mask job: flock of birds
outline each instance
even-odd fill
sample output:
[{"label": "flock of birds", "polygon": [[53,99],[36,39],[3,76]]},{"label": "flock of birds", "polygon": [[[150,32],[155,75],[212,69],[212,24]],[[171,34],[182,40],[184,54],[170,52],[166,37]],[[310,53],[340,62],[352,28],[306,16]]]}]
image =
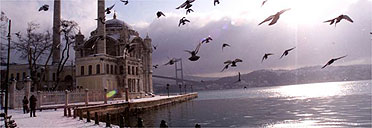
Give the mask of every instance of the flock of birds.
[{"label": "flock of birds", "polygon": [[[191,61],[196,61],[200,59],[200,55],[199,57],[198,54],[202,45],[210,43],[213,40],[211,36],[208,36],[200,41],[194,50],[184,50],[192,56],[188,58]],[[288,8],[280,11],[272,15],[271,15],[258,24],[258,25],[262,25],[263,23],[268,22],[270,21],[269,26],[276,24],[280,18],[281,15],[286,12],[290,10],[290,8]],[[324,21],[324,23],[328,23],[328,21],[330,25],[334,24],[336,27],[336,24],[340,22],[341,20],[345,20],[350,22],[353,23],[353,20],[347,15],[342,14],[337,17],[329,20]],[[193,6],[193,2],[195,2],[195,0],[187,0],[180,5],[181,6],[176,7],[176,9],[185,9],[186,11],[186,15],[187,15],[194,11],[191,7]],[[222,72],[230,67],[236,67],[238,62],[243,62],[243,60],[238,58],[237,58],[233,60],[228,60],[224,62],[224,66],[225,65],[221,71]],[[340,59],[344,58],[348,55],[345,55],[345,56],[334,58],[330,60],[322,67],[321,66],[322,69],[330,65],[336,61]],[[182,17],[179,21],[178,26],[179,27],[191,22],[190,20],[186,19],[186,17]],[[282,54],[280,58],[280,59],[288,55],[290,51],[294,50],[297,47],[291,47],[293,48],[286,49]],[[163,65],[172,65],[174,64],[179,60],[175,58],[171,58],[168,62]],[[261,63],[265,60],[266,60],[271,56],[275,54],[273,53],[265,53],[263,57],[262,58]],[[157,11],[156,14],[157,18],[165,17],[166,15],[161,11]],[[38,9],[40,10],[38,11],[48,11],[49,7],[49,5],[44,5]],[[105,9],[106,14],[110,14],[112,9],[114,8],[115,4]],[[98,17],[98,18],[94,20],[97,20],[103,23],[101,24],[105,24],[105,17]],[[232,45],[223,42],[222,47],[222,52],[225,47],[229,47]],[[219,0],[213,0],[213,5],[215,6],[221,3]],[[125,48],[130,49],[129,51],[133,50],[134,45],[130,44]],[[127,0],[119,0],[125,5],[126,5],[130,2]],[[263,0],[261,6],[265,6],[263,5],[269,1],[267,0]],[[153,49],[155,50],[157,49],[157,45],[153,45]],[[159,65],[153,65],[153,68],[158,68]],[[238,82],[241,81],[240,76],[240,71],[239,73],[239,77]]]}]

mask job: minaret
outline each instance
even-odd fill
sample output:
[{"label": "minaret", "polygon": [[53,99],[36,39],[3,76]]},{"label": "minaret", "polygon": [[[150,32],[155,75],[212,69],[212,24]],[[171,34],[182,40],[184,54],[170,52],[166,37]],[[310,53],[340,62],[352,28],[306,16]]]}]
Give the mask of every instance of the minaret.
[{"label": "minaret", "polygon": [[147,71],[145,78],[146,78],[146,82],[145,86],[147,86],[147,90],[145,91],[153,93],[153,89],[152,72],[152,39],[147,35],[149,34],[147,34],[144,40],[145,46],[147,46],[148,51],[147,52],[145,55],[146,55],[146,61],[144,65],[145,66],[145,70]]},{"label": "minaret", "polygon": [[53,23],[53,45],[54,49],[52,59],[52,64],[58,64],[60,60],[60,51],[61,37],[60,33],[61,19],[61,1],[59,0],[54,0],[54,6]]},{"label": "minaret", "polygon": [[[106,29],[105,24],[104,24],[99,20],[97,20],[97,36],[101,37],[100,38],[100,40],[98,40],[97,45],[97,53],[100,54],[106,54]],[[105,18],[105,0],[98,0],[98,15],[97,19],[103,18],[104,20]]]}]

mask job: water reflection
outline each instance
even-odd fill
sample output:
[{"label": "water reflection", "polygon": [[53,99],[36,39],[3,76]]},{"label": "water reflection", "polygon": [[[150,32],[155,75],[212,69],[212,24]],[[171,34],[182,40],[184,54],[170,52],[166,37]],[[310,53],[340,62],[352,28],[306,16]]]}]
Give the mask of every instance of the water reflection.
[{"label": "water reflection", "polygon": [[161,120],[165,120],[170,127],[192,127],[197,123],[202,125],[202,127],[297,127],[372,127],[371,100],[371,81],[360,81],[358,82],[339,82],[315,84],[294,85],[275,87],[270,87],[234,90],[200,92],[198,99],[185,103],[170,105],[151,111],[138,114],[137,116],[144,119],[145,126],[159,126]]},{"label": "water reflection", "polygon": [[339,82],[333,82],[331,83],[325,83],[305,84],[299,85],[281,86],[281,87],[269,90],[278,95],[274,95],[276,96],[280,95],[280,97],[295,97],[301,99],[311,98],[318,97],[326,97],[338,95],[345,95],[341,93],[344,93],[346,89],[347,90],[350,88],[345,87],[345,83]]}]

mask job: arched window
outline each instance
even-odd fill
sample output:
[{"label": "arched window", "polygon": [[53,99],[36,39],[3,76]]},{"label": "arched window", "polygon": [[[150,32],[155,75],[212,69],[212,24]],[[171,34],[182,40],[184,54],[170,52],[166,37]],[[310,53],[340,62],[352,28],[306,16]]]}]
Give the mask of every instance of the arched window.
[{"label": "arched window", "polygon": [[81,76],[82,76],[86,75],[84,73],[84,66],[81,66],[81,70],[80,73],[81,71]]},{"label": "arched window", "polygon": [[138,67],[136,67],[136,75],[138,75]]},{"label": "arched window", "polygon": [[19,81],[20,74],[18,72],[16,75],[16,80]]},{"label": "arched window", "polygon": [[114,74],[113,69],[113,65],[110,65],[110,73],[113,74]]},{"label": "arched window", "polygon": [[132,67],[128,66],[128,73],[130,76],[131,72],[131,68]]},{"label": "arched window", "polygon": [[109,64],[106,64],[106,74],[109,74]]},{"label": "arched window", "polygon": [[100,64],[97,64],[96,67],[96,74],[100,74]]},{"label": "arched window", "polygon": [[120,66],[120,74],[123,74],[124,72],[123,66]]},{"label": "arched window", "polygon": [[23,75],[22,77],[23,81],[26,77],[26,72],[23,72],[22,76]]},{"label": "arched window", "polygon": [[134,67],[132,67],[132,75],[135,75]]},{"label": "arched window", "polygon": [[117,74],[117,66],[115,64],[114,74]]},{"label": "arched window", "polygon": [[92,75],[92,65],[89,65],[88,70],[88,75]]}]

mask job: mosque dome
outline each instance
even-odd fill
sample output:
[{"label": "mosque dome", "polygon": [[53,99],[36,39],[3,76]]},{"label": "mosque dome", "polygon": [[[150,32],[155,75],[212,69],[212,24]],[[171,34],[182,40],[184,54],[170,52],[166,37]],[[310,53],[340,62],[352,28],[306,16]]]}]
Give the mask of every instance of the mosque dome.
[{"label": "mosque dome", "polygon": [[113,19],[107,20],[106,23],[105,22],[107,28],[116,27],[122,27],[132,29],[131,26],[123,21],[116,18],[116,13],[114,13]]}]

